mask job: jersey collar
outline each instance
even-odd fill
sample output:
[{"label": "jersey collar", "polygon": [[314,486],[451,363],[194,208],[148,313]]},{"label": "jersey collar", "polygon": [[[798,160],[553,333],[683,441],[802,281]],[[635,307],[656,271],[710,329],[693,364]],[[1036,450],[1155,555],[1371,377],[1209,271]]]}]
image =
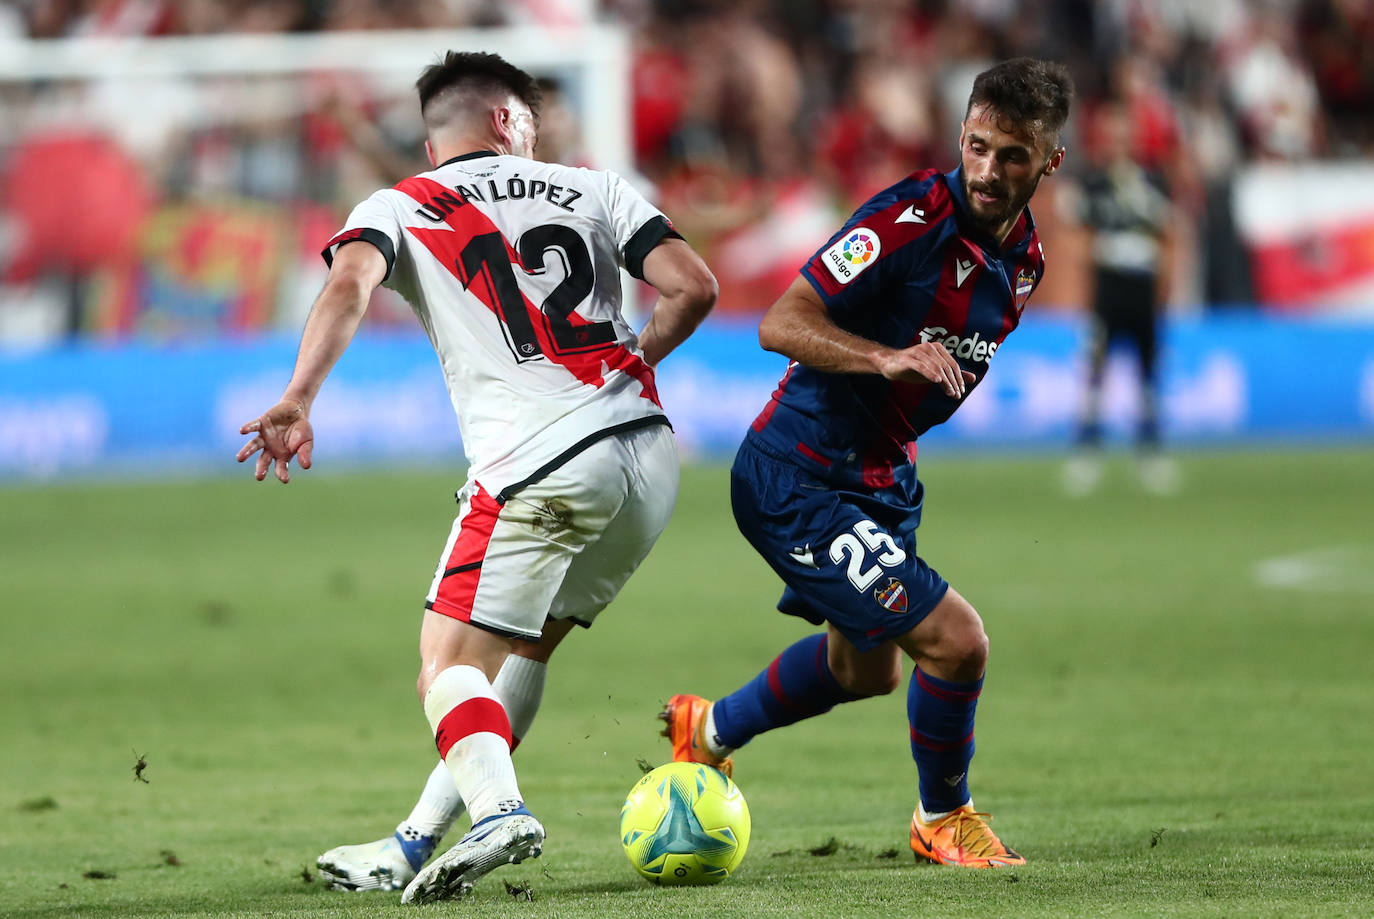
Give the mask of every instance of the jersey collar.
[{"label": "jersey collar", "polygon": [[1007,236],[1005,243],[999,245],[995,238],[976,224],[971,218],[964,189],[964,173],[961,165],[943,176],[954,201],[961,234],[988,251],[1002,256],[1023,254],[1028,248],[1035,231],[1035,222],[1029,207],[1025,208]]},{"label": "jersey collar", "polygon": [[496,152],[488,150],[478,150],[453,157],[445,161],[434,168],[440,168],[458,162],[479,158],[497,156]]}]

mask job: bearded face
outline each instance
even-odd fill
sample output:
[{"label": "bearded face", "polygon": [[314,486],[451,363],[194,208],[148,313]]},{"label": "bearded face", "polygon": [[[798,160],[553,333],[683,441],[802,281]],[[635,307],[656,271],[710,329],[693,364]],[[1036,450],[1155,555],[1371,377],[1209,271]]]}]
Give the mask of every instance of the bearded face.
[{"label": "bearded face", "polygon": [[963,125],[960,142],[965,196],[971,216],[978,225],[999,239],[1004,238],[1032,197],[1041,178],[1054,172],[1062,161],[1064,151],[1042,136],[1038,124],[1018,125],[988,106],[979,106],[970,111]]}]

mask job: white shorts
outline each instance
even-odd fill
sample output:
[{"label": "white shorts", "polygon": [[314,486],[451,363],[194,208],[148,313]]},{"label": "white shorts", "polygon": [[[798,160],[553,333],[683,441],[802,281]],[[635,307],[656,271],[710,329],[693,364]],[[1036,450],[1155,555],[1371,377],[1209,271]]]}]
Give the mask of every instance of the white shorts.
[{"label": "white shorts", "polygon": [[679,486],[679,460],[673,433],[665,424],[658,424],[600,439],[542,478],[520,489],[503,503],[473,480],[459,493],[460,507],[428,594],[425,608],[509,637],[537,640],[547,619],[570,619],[586,627],[610,603],[640,564],[669,521]]}]

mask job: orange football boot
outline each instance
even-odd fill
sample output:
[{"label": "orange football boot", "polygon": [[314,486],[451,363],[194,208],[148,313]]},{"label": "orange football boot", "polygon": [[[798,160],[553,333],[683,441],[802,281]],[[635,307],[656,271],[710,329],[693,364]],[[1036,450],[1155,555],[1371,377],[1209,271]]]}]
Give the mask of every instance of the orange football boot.
[{"label": "orange football boot", "polygon": [[674,762],[692,762],[710,765],[728,776],[732,776],[733,762],[730,756],[721,757],[713,754],[705,741],[705,728],[706,716],[712,704],[710,700],[695,695],[679,694],[671,697],[658,717],[667,724],[660,734],[671,739]]},{"label": "orange football boot", "polygon": [[991,815],[975,811],[971,804],[967,804],[945,816],[928,824],[921,820],[919,807],[913,815],[910,831],[910,845],[916,858],[951,866],[978,868],[1009,867],[1027,864],[1025,859],[1003,843],[990,828]]}]

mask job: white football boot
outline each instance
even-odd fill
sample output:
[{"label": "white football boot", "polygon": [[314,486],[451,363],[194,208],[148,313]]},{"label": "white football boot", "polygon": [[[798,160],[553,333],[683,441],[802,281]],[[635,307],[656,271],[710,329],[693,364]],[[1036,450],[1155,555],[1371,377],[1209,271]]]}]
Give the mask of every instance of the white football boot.
[{"label": "white football boot", "polygon": [[410,881],[403,894],[401,903],[423,904],[440,900],[464,898],[478,879],[498,867],[540,856],[546,833],[540,822],[523,806],[513,812],[493,815],[479,822],[454,846],[436,858]]},{"label": "white football boot", "polygon": [[418,835],[413,830],[406,834],[398,831],[390,837],[365,844],[339,846],[320,855],[316,864],[322,879],[331,889],[354,891],[374,890],[387,891],[401,890],[410,882],[433,852],[438,842],[435,837]]}]

